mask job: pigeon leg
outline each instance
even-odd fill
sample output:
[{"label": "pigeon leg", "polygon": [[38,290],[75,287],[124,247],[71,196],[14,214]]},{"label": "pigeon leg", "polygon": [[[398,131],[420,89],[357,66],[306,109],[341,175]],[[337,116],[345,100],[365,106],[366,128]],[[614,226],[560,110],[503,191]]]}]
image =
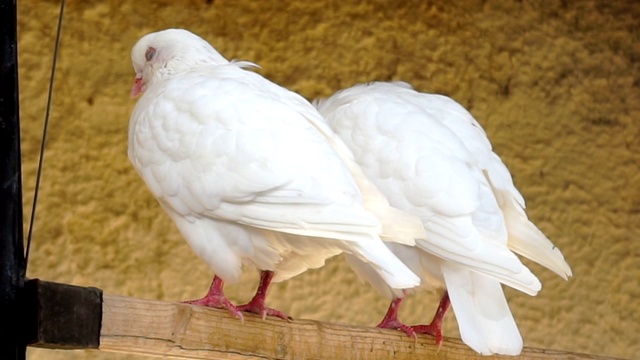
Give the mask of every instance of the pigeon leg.
[{"label": "pigeon leg", "polygon": [[442,326],[444,317],[450,306],[450,301],[449,297],[448,292],[445,291],[442,297],[437,310],[432,321],[429,325],[416,325],[411,327],[416,333],[423,334],[428,334],[436,337],[436,344],[440,347],[443,341],[442,330]]},{"label": "pigeon leg", "polygon": [[224,285],[224,281],[216,275],[214,277],[208,292],[203,298],[195,300],[183,301],[183,303],[201,306],[219,308],[225,308],[230,311],[233,316],[239,319],[243,322],[244,318],[240,310],[229,301],[224,294],[223,289]]},{"label": "pigeon leg", "polygon": [[384,317],[382,321],[376,326],[379,328],[390,329],[394,329],[403,331],[409,336],[416,339],[416,334],[412,327],[402,323],[398,320],[398,316],[399,308],[404,298],[400,297],[393,300],[390,305],[387,312]]},{"label": "pigeon leg", "polygon": [[287,320],[291,320],[291,318],[284,313],[274,309],[266,307],[265,300],[268,288],[274,275],[273,271],[262,271],[258,288],[254,296],[250,302],[244,305],[237,306],[238,310],[257,314],[262,316],[263,320],[268,316],[275,316]]}]

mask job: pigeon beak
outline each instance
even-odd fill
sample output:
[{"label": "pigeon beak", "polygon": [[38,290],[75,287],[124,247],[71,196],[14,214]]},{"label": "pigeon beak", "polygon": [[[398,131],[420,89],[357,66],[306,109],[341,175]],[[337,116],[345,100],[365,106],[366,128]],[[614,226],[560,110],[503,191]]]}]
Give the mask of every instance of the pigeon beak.
[{"label": "pigeon beak", "polygon": [[130,94],[131,98],[134,98],[138,96],[143,90],[143,86],[142,75],[136,75],[133,86],[132,86]]}]

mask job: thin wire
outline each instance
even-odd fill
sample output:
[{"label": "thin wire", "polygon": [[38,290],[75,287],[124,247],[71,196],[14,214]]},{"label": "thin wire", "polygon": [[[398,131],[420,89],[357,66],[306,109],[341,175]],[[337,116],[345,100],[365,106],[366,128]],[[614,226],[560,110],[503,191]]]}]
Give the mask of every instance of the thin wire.
[{"label": "thin wire", "polygon": [[42,172],[44,157],[44,153],[49,123],[55,76],[60,43],[64,12],[66,0],[61,0],[61,3],[56,35],[55,46],[51,71],[45,117],[38,164],[34,194],[27,240],[25,259],[25,274],[27,269],[32,239],[35,217],[37,203]]}]

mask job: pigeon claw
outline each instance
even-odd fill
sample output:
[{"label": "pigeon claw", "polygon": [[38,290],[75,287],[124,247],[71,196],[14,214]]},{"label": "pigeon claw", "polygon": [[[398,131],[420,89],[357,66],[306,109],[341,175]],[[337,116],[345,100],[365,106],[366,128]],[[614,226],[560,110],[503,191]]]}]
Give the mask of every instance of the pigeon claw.
[{"label": "pigeon claw", "polygon": [[223,309],[227,309],[234,317],[239,319],[244,324],[244,317],[241,311],[234,305],[223,295],[214,295],[208,294],[208,295],[200,299],[195,300],[183,301],[183,303],[193,305],[215,308]]},{"label": "pigeon claw", "polygon": [[415,334],[426,334],[436,337],[436,344],[439,350],[443,342],[442,327],[441,323],[436,322],[428,325],[416,325],[411,327]]},{"label": "pigeon claw", "polygon": [[402,297],[398,297],[393,300],[390,304],[388,310],[383,319],[377,326],[379,328],[389,329],[400,330],[404,332],[410,337],[417,341],[417,337],[415,332],[412,327],[404,324],[398,320],[398,314],[399,310],[404,298]]},{"label": "pigeon claw", "polygon": [[444,318],[450,306],[450,299],[447,291],[445,291],[442,297],[433,319],[429,325],[418,325],[412,326],[413,330],[417,333],[422,334],[428,334],[434,336],[436,339],[436,343],[438,346],[438,352],[443,342],[442,329]]},{"label": "pigeon claw", "polygon": [[256,314],[261,316],[264,321],[267,316],[271,316],[280,318],[286,320],[290,321],[293,319],[286,314],[278,310],[271,308],[265,306],[264,302],[258,299],[254,298],[252,301],[244,305],[241,305],[236,308],[240,311],[247,312]]},{"label": "pigeon claw", "polygon": [[216,275],[214,277],[208,292],[202,299],[183,301],[183,303],[200,306],[224,309],[226,308],[233,316],[237,318],[244,324],[244,317],[240,310],[228,300],[223,291],[224,281]]},{"label": "pigeon claw", "polygon": [[399,320],[395,319],[389,319],[385,318],[381,323],[377,325],[378,328],[389,329],[399,330],[405,332],[407,335],[417,341],[417,336],[415,330],[410,326],[403,324]]},{"label": "pigeon claw", "polygon": [[264,321],[267,315],[268,316],[278,317],[285,320],[291,321],[293,319],[281,311],[266,307],[265,302],[266,295],[272,279],[274,275],[273,271],[265,270],[261,272],[260,282],[257,290],[254,296],[250,302],[244,305],[241,305],[237,307],[240,311],[248,312],[260,315]]}]

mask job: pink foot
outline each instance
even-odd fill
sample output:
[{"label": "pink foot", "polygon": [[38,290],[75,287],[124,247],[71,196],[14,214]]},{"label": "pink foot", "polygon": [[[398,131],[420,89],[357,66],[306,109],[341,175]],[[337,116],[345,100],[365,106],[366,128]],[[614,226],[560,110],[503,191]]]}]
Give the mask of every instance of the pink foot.
[{"label": "pink foot", "polygon": [[260,315],[263,320],[268,316],[273,316],[288,320],[293,320],[283,312],[270,308],[266,307],[265,303],[265,299],[267,292],[269,286],[274,274],[272,271],[262,271],[259,285],[255,295],[249,303],[237,307],[238,310],[252,313]]},{"label": "pink foot", "polygon": [[427,334],[436,337],[436,345],[438,345],[438,350],[442,344],[443,340],[441,325],[437,325],[433,323],[427,325],[416,325],[411,328],[418,334]]},{"label": "pink foot", "polygon": [[243,322],[244,318],[240,310],[227,299],[223,292],[223,288],[224,284],[223,280],[216,276],[215,275],[208,293],[203,298],[195,300],[183,301],[183,303],[194,305],[217,308],[226,308],[235,317],[239,319]]},{"label": "pink foot", "polygon": [[436,342],[439,350],[443,341],[442,330],[442,326],[444,317],[450,306],[450,302],[448,292],[445,292],[442,297],[437,310],[432,321],[429,325],[419,325],[411,326],[415,333],[422,334],[428,334],[433,336],[436,338]]},{"label": "pink foot", "polygon": [[397,319],[399,308],[404,298],[395,298],[391,303],[388,310],[383,319],[377,326],[379,328],[400,330],[406,333],[410,338],[417,339],[416,333],[412,327],[404,324]]},{"label": "pink foot", "polygon": [[282,312],[275,309],[271,308],[265,306],[264,301],[258,301],[254,299],[247,304],[238,306],[237,309],[240,311],[252,313],[257,314],[261,316],[263,320],[268,316],[273,316],[281,318],[285,320],[292,320],[292,318]]}]

